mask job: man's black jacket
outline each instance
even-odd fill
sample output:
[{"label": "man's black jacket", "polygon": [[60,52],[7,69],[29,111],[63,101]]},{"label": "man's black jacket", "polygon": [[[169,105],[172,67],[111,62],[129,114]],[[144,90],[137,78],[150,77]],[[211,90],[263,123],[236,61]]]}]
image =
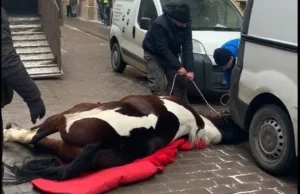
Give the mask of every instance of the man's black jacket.
[{"label": "man's black jacket", "polygon": [[8,18],[4,9],[1,7],[1,45],[2,43],[1,52],[1,57],[2,73],[1,78],[2,78],[1,82],[2,88],[1,95],[1,108],[8,104],[12,101],[13,95],[13,89],[23,98],[26,103],[35,102],[33,101],[39,100],[41,95],[39,90],[36,85],[30,77],[25,68],[22,62],[13,45],[11,32],[10,30]]},{"label": "man's black jacket", "polygon": [[144,50],[166,61],[171,67],[175,69],[180,69],[181,65],[178,58],[178,54],[182,52],[183,58],[183,64],[188,72],[194,72],[194,63],[193,48],[192,39],[191,20],[188,24],[186,28],[179,30],[173,23],[170,16],[172,12],[176,5],[174,4],[168,4],[163,7],[164,14],[155,19],[152,24],[151,27],[146,34],[142,46]]}]

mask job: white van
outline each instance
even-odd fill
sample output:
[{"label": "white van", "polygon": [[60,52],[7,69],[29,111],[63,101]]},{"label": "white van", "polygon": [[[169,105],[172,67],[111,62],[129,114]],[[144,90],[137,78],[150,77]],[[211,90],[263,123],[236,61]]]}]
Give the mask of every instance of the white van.
[{"label": "white van", "polygon": [[259,166],[268,172],[274,175],[281,175],[286,172],[289,172],[287,168],[294,167],[298,154],[298,82],[297,84],[298,71],[297,60],[298,56],[297,52],[298,46],[297,42],[298,22],[297,0],[284,1],[280,0],[248,0],[245,11],[238,58],[237,63],[233,70],[231,78],[230,101],[230,112],[233,119],[239,126],[245,130],[249,130],[249,140],[252,153]]},{"label": "white van", "polygon": [[[215,49],[223,45],[226,41],[240,37],[240,33],[242,22],[242,14],[235,4],[229,0],[115,0],[113,8],[112,24],[110,34],[111,61],[113,70],[122,74],[127,64],[134,66],[144,72],[146,72],[146,68],[143,56],[142,42],[149,26],[158,16],[163,14],[161,7],[168,3],[187,3],[190,7],[192,19],[193,41],[193,49],[196,69],[195,76],[195,82],[203,93],[222,92],[226,92],[225,88],[222,84],[222,78],[223,74],[220,69],[216,65],[213,58],[213,53]],[[200,95],[195,89],[193,84],[189,84],[189,95]]]}]

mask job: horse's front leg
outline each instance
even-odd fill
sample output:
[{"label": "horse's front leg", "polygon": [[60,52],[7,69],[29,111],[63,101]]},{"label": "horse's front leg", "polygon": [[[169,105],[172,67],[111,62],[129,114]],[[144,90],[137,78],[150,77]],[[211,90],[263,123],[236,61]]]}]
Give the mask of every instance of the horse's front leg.
[{"label": "horse's front leg", "polygon": [[33,138],[37,133],[38,129],[26,130],[28,129],[19,128],[11,127],[13,128],[5,129],[3,131],[3,141],[6,142],[17,142],[23,144],[30,144],[30,143]]}]

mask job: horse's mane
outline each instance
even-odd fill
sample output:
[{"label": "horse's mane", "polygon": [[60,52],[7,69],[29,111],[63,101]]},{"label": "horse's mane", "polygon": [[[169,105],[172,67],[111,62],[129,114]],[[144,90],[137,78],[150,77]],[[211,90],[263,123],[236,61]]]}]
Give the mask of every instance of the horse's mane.
[{"label": "horse's mane", "polygon": [[245,141],[248,140],[248,132],[240,128],[233,120],[230,114],[216,115],[217,114],[211,115],[213,114],[199,114],[202,116],[206,118],[212,122],[220,132],[222,135],[222,139],[221,143],[224,144],[237,144]]}]

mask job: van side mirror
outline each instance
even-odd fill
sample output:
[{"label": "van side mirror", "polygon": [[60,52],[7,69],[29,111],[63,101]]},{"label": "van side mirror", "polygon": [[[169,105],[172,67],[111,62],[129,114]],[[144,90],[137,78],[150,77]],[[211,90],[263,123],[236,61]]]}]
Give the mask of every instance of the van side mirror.
[{"label": "van side mirror", "polygon": [[149,29],[151,25],[151,19],[147,17],[142,17],[140,21],[140,28],[144,30],[149,30]]}]

